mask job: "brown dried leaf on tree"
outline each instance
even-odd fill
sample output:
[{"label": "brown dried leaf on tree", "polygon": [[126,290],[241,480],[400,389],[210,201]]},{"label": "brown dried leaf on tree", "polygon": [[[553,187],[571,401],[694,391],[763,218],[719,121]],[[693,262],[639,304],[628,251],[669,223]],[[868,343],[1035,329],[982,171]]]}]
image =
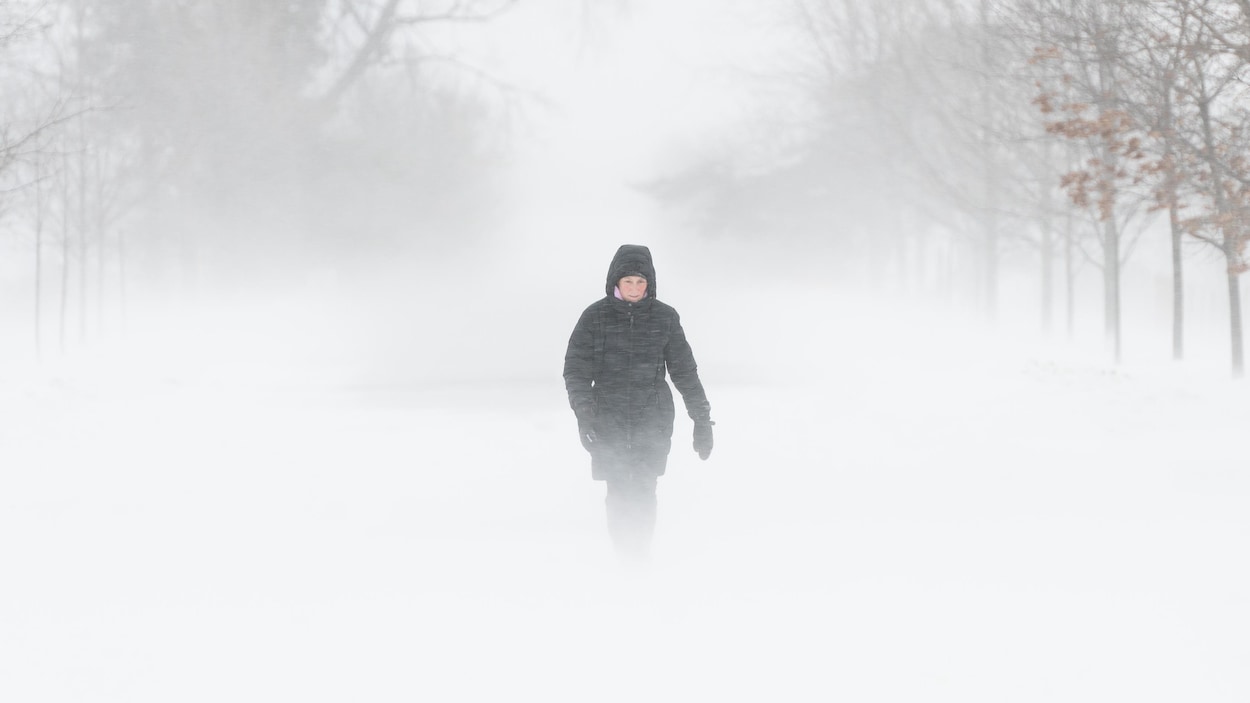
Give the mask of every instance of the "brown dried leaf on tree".
[{"label": "brown dried leaf on tree", "polygon": [[[1054,94],[1043,90],[1030,103],[1038,107],[1039,111],[1043,114],[1052,114],[1056,109],[1053,102],[1054,98]],[[1037,88],[1041,89],[1040,81]]]},{"label": "brown dried leaf on tree", "polygon": [[1088,208],[1090,200],[1089,186],[1093,178],[1091,174],[1085,171],[1074,171],[1060,176],[1060,187],[1065,190],[1075,205],[1080,208]]},{"label": "brown dried leaf on tree", "polygon": [[1044,61],[1051,60],[1058,60],[1062,58],[1062,53],[1058,46],[1046,46],[1042,47],[1035,47],[1033,53],[1027,61],[1028,65],[1035,65]]}]

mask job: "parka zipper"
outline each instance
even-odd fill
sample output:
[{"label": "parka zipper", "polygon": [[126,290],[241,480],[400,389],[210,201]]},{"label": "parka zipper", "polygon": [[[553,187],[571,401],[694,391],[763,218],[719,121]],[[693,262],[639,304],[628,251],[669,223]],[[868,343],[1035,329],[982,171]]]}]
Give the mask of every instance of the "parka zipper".
[{"label": "parka zipper", "polygon": [[[629,416],[629,408],[632,400],[631,395],[633,390],[631,386],[627,384],[626,407],[626,428],[627,432],[626,443],[626,450],[632,450],[633,418]],[[627,369],[633,370],[634,342],[634,313],[632,309],[629,312],[629,332],[628,336],[629,352],[629,359]]]}]

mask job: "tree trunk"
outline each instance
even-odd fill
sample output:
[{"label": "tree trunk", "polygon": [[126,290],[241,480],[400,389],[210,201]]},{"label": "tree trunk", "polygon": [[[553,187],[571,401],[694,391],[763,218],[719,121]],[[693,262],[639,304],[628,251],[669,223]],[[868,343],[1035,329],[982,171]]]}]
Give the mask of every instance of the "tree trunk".
[{"label": "tree trunk", "polygon": [[117,261],[118,319],[118,326],[120,333],[124,338],[127,331],[127,300],[126,277],[126,250],[125,229],[119,229],[117,236]]},{"label": "tree trunk", "polygon": [[1172,290],[1173,294],[1172,319],[1173,359],[1178,361],[1184,358],[1184,303],[1182,237],[1183,233],[1179,220],[1178,206],[1175,201],[1173,192],[1173,199],[1169,209],[1169,216],[1171,229],[1172,251]]},{"label": "tree trunk", "polygon": [[1118,228],[1113,215],[1106,218],[1103,223],[1104,281],[1104,313],[1106,338],[1111,350],[1115,363],[1120,363],[1122,358],[1120,306],[1120,253]]},{"label": "tree trunk", "polygon": [[1230,267],[1227,274],[1229,298],[1231,357],[1231,370],[1233,378],[1241,378],[1244,374],[1244,363],[1243,338],[1239,282],[1241,273]]},{"label": "tree trunk", "polygon": [[42,258],[43,248],[43,221],[44,211],[42,175],[38,158],[35,160],[35,213],[34,301],[34,341],[36,360],[42,362],[42,292],[43,262]]},{"label": "tree trunk", "polygon": [[1069,342],[1074,338],[1075,304],[1075,281],[1076,277],[1075,264],[1075,251],[1073,218],[1070,211],[1065,215],[1064,236],[1065,299],[1066,336]]},{"label": "tree trunk", "polygon": [[1168,204],[1172,251],[1172,326],[1173,360],[1182,360],[1184,356],[1184,300],[1183,277],[1183,231],[1180,223],[1178,185],[1179,179],[1175,165],[1173,146],[1175,127],[1172,98],[1172,88],[1168,87],[1164,92],[1162,123],[1165,147],[1164,160],[1166,164],[1164,189]]},{"label": "tree trunk", "polygon": [[[1052,332],[1053,312],[1053,274],[1054,240],[1050,213],[1046,210],[1041,219],[1040,243],[1039,247],[1041,262],[1041,324],[1043,335],[1049,338]],[[1051,203],[1045,203],[1044,208],[1049,208]]]},{"label": "tree trunk", "polygon": [[[998,195],[996,187],[993,158],[994,150],[994,139],[988,125],[983,127],[981,134],[981,160],[984,202],[983,226],[984,292],[984,302],[987,319],[992,323],[996,321],[998,299],[998,240],[997,223],[994,211]],[[981,0],[979,8],[981,30],[980,34],[981,40],[980,46],[983,83],[980,92],[982,120],[989,120],[993,112],[991,99],[993,87],[990,80],[992,60],[990,41],[990,0]]]},{"label": "tree trunk", "polygon": [[105,296],[107,274],[106,241],[107,226],[105,204],[105,180],[103,176],[102,157],[98,150],[93,161],[93,176],[95,200],[93,227],[96,234],[96,289],[95,312],[97,336],[104,330]]},{"label": "tree trunk", "polygon": [[1229,297],[1231,364],[1231,371],[1234,378],[1240,378],[1244,371],[1242,322],[1240,305],[1239,276],[1241,272],[1241,258],[1238,252],[1237,240],[1243,235],[1226,217],[1229,211],[1224,195],[1222,168],[1215,147],[1215,141],[1210,114],[1210,99],[1199,100],[1199,113],[1202,125],[1206,158],[1211,168],[1211,184],[1218,222],[1222,236],[1222,250],[1226,261]]},{"label": "tree trunk", "polygon": [[65,354],[65,327],[68,323],[70,299],[70,199],[69,155],[62,153],[61,158],[61,301],[59,339],[61,354]]},{"label": "tree trunk", "polygon": [[[1105,169],[1105,186],[1110,192],[1105,194],[1110,204],[1104,211],[1099,204],[1103,227],[1102,243],[1103,247],[1104,301],[1105,334],[1115,363],[1120,364],[1122,357],[1120,277],[1121,270],[1119,231],[1116,219],[1116,207],[1119,194],[1115,179],[1119,169],[1117,157],[1104,139],[1099,146],[1099,159]],[[1101,13],[1105,8],[1095,5],[1093,9],[1098,33],[1095,37],[1098,54],[1099,111],[1102,115],[1115,107],[1110,98],[1116,91],[1114,38],[1101,35],[1104,24]]]},{"label": "tree trunk", "polygon": [[998,250],[996,218],[991,213],[986,213],[984,223],[983,257],[984,265],[983,278],[985,312],[988,320],[992,323],[997,320],[998,264]]},{"label": "tree trunk", "polygon": [[83,116],[78,116],[80,144],[78,183],[78,283],[79,311],[78,326],[79,344],[85,346],[87,339],[87,310],[88,270],[89,264],[88,255],[89,245],[88,241],[87,210],[86,136]]},{"label": "tree trunk", "polygon": [[[78,162],[78,279],[79,314],[78,323],[79,344],[85,346],[87,338],[87,307],[88,259],[87,192],[88,182],[87,159],[87,141],[85,115],[79,113],[77,120],[79,147]],[[83,80],[85,32],[84,28],[85,14],[84,6],[80,4],[77,8],[77,94],[85,95],[85,89]]]}]

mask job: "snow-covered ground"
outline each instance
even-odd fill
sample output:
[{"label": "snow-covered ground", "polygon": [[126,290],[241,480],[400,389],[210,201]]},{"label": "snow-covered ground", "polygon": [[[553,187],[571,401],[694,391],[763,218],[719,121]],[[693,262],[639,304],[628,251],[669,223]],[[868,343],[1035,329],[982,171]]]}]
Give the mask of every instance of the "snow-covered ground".
[{"label": "snow-covered ground", "polygon": [[1179,366],[1118,369],[1069,354],[1020,349],[967,329],[940,335],[937,323],[858,314],[847,303],[752,315],[750,326],[707,318],[693,338],[718,423],[716,452],[703,463],[688,448],[689,422],[680,417],[669,473],[660,483],[660,520],[652,563],[645,569],[616,563],[603,526],[602,485],[591,482],[553,358],[547,380],[352,385],[230,383],[214,378],[68,368],[6,376],[0,390],[0,699],[8,701],[693,701],[697,700],[1012,701],[1243,701],[1250,697],[1250,516],[1245,434],[1250,415],[1244,384]]}]

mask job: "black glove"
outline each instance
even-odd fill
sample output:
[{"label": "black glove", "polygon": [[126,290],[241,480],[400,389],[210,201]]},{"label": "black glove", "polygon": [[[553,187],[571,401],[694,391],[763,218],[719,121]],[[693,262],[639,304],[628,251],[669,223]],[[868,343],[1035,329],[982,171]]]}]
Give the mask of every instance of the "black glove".
[{"label": "black glove", "polygon": [[705,460],[709,457],[713,447],[713,428],[714,422],[710,420],[695,421],[693,436],[693,448],[698,454],[701,460]]},{"label": "black glove", "polygon": [[597,440],[597,436],[593,427],[593,416],[589,413],[585,412],[577,413],[579,436],[582,445],[588,452],[592,451],[592,447]]}]

